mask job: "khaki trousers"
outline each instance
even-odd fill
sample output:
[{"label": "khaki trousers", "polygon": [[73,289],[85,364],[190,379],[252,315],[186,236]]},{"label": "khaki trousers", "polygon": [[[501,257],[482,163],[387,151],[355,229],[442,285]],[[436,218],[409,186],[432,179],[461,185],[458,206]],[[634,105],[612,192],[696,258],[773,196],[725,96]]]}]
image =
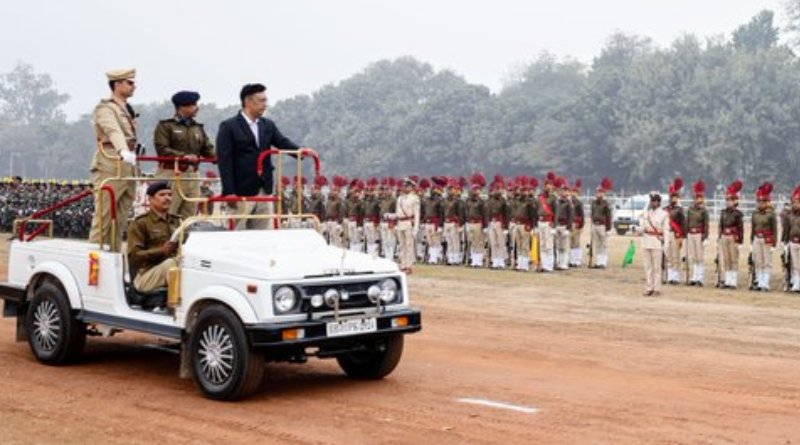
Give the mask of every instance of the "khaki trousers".
[{"label": "khaki trousers", "polygon": [[[238,216],[261,215],[275,215],[274,202],[237,202],[233,213]],[[236,230],[273,230],[276,219],[272,218],[260,218],[258,219],[236,219]]]},{"label": "khaki trousers", "polygon": [[326,232],[328,236],[329,244],[336,247],[344,248],[346,246],[344,244],[342,224],[337,221],[326,221],[324,224]]},{"label": "khaki trousers", "polygon": [[544,254],[552,254],[554,247],[554,230],[550,223],[546,222],[538,222],[538,228],[540,247],[540,251]]},{"label": "khaki trousers", "polygon": [[696,234],[689,234],[687,242],[688,242],[688,261],[692,264],[700,265],[704,264],[705,258],[705,250],[703,244],[702,238],[702,234],[698,233]]},{"label": "khaki trousers", "polygon": [[[111,217],[111,206],[108,193],[99,189],[102,183],[107,179],[117,177],[116,171],[93,171],[92,176],[95,191],[94,198],[95,211],[92,222],[89,238],[89,242],[99,244],[102,236],[103,243],[110,246],[112,251],[120,251],[122,235],[127,228],[127,223],[136,192],[136,182],[127,180],[115,180],[106,182],[106,185],[113,189],[116,202],[115,211],[116,209],[115,239],[111,239],[112,226]],[[122,177],[135,177],[135,166],[122,162],[120,173]]]},{"label": "khaki trousers", "polygon": [[517,257],[523,257],[530,258],[532,231],[526,229],[525,224],[518,224],[514,227],[513,237],[517,253]]},{"label": "khaki trousers", "polygon": [[160,288],[167,287],[168,285],[169,270],[177,266],[177,262],[175,258],[168,258],[157,265],[150,268],[143,272],[138,273],[134,280],[134,286],[139,292],[146,293],[152,292]]},{"label": "khaki trousers", "polygon": [[600,255],[607,255],[607,233],[604,226],[597,226],[593,225],[591,231],[591,239],[593,254],[596,257]]},{"label": "khaki trousers", "polygon": [[431,223],[424,223],[425,239],[429,250],[432,248],[441,247],[442,241],[442,231],[435,225]]},{"label": "khaki trousers", "polygon": [[200,196],[200,185],[198,173],[189,171],[181,173],[181,181],[175,181],[175,170],[158,168],[155,178],[172,181],[172,202],[169,213],[180,217],[184,219],[197,215],[197,203],[189,202],[183,199],[182,194],[189,198],[196,198]]},{"label": "khaki trousers", "polygon": [[667,234],[669,240],[668,243],[668,248],[666,252],[667,265],[667,269],[680,270],[682,261],[681,252],[684,240],[682,239],[677,239],[674,232],[670,231]]},{"label": "khaki trousers", "polygon": [[763,238],[757,237],[753,239],[753,252],[752,250],[754,266],[757,272],[763,272],[767,269],[771,269],[773,264],[772,252],[770,251],[770,247]]},{"label": "khaki trousers", "polygon": [[792,262],[792,271],[795,273],[800,274],[800,244],[791,242],[789,245],[789,250]]},{"label": "khaki trousers", "polygon": [[443,236],[447,244],[447,251],[448,255],[461,255],[461,246],[460,231],[456,223],[452,222],[445,222],[443,230]]},{"label": "khaki trousers", "polygon": [[483,228],[481,223],[469,223],[467,226],[469,242],[470,244],[470,254],[484,254],[484,244],[485,242]]},{"label": "khaki trousers", "polygon": [[494,258],[506,260],[508,256],[506,238],[503,227],[501,222],[497,221],[491,221],[489,227],[490,256],[493,260]]},{"label": "khaki trousers", "polygon": [[662,267],[663,249],[643,249],[645,264],[646,290],[660,292],[662,281]]},{"label": "khaki trousers", "polygon": [[398,256],[401,269],[411,268],[414,264],[416,256],[415,255],[415,242],[413,230],[411,226],[404,227],[398,226],[396,230],[398,245]]},{"label": "khaki trousers", "polygon": [[397,244],[397,240],[395,230],[395,228],[389,228],[389,223],[381,223],[380,228],[380,240],[382,248],[382,251],[385,255],[387,251],[395,251]]},{"label": "khaki trousers", "polygon": [[722,260],[722,269],[725,271],[738,271],[739,263],[739,254],[738,245],[733,235],[722,235],[720,248]]},{"label": "khaki trousers", "polygon": [[571,249],[576,249],[581,248],[581,235],[582,231],[581,229],[573,228],[570,232],[569,240]]}]

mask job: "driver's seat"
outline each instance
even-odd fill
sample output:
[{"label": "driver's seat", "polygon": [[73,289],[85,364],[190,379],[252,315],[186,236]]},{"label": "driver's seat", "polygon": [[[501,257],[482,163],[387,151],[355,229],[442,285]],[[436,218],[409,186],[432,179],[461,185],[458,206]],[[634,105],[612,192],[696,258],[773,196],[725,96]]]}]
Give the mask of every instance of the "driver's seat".
[{"label": "driver's seat", "polygon": [[140,306],[142,310],[146,310],[151,311],[158,307],[166,307],[168,292],[168,287],[159,288],[151,292],[144,293],[135,288],[133,284],[139,269],[129,263],[129,267],[130,280],[124,283],[126,299],[130,306]]}]

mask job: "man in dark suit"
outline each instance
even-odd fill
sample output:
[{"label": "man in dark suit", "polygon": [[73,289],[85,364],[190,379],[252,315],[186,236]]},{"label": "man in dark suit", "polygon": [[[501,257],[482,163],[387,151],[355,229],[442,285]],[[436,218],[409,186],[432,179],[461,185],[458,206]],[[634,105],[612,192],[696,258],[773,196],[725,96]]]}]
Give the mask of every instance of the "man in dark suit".
[{"label": "man in dark suit", "polygon": [[[262,117],[267,108],[266,86],[259,84],[247,84],[241,89],[240,96],[242,107],[241,113],[220,123],[216,141],[218,164],[222,186],[222,195],[255,196],[273,194],[273,168],[270,156],[263,161],[263,174],[259,176],[257,170],[258,157],[263,151],[274,147],[286,150],[298,150],[299,146],[283,135],[272,120]],[[262,214],[274,213],[272,203],[259,203],[241,202],[227,205],[239,215]],[[273,225],[266,219],[237,221],[236,229],[267,229]]]}]

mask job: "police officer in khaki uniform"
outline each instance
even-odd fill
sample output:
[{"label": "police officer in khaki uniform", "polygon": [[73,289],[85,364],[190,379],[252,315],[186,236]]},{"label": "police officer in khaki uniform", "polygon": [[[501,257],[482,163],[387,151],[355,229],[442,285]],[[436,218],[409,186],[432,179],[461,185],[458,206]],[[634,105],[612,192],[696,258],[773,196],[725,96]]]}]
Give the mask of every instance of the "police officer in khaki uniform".
[{"label": "police officer in khaki uniform", "polygon": [[163,181],[158,181],[151,184],[147,190],[150,206],[150,211],[136,218],[130,226],[128,234],[128,256],[131,266],[137,271],[133,281],[134,287],[140,292],[147,293],[168,285],[168,273],[170,269],[177,266],[177,262],[174,257],[178,247],[177,243],[171,242],[170,238],[175,230],[180,226],[181,219],[168,213],[172,202],[172,195],[170,183]]},{"label": "police officer in khaki uniform", "polygon": [[666,252],[667,268],[667,284],[678,284],[681,280],[680,274],[681,262],[681,254],[686,232],[686,223],[684,211],[680,203],[680,197],[684,182],[682,178],[676,178],[670,188],[670,202],[665,210],[669,213],[670,221],[670,229],[666,235],[669,239],[669,248]]},{"label": "police officer in khaki uniform", "polygon": [[420,202],[419,197],[415,194],[414,189],[416,185],[414,181],[409,178],[404,180],[401,195],[397,198],[396,207],[396,217],[397,223],[396,230],[398,245],[398,255],[400,268],[408,274],[412,274],[412,268],[415,261],[415,250],[414,241],[420,228]]},{"label": "police officer in khaki uniform", "polygon": [[183,180],[178,182],[173,180],[176,175],[176,167],[174,162],[160,162],[156,175],[159,179],[172,180],[173,189],[173,198],[170,213],[184,219],[193,216],[197,213],[197,204],[185,201],[182,197],[195,198],[199,197],[198,165],[195,161],[199,158],[216,156],[213,143],[206,133],[202,124],[198,123],[195,119],[199,111],[198,103],[200,96],[197,92],[189,91],[182,91],[173,95],[171,100],[175,108],[175,116],[159,121],[154,132],[154,143],[157,154],[162,157],[178,157],[188,162],[180,163],[177,167]]},{"label": "police officer in khaki uniform", "polygon": [[482,267],[484,262],[485,250],[485,244],[484,229],[486,226],[487,215],[486,206],[481,196],[481,193],[486,184],[486,177],[482,174],[478,173],[471,178],[471,186],[469,198],[465,202],[465,212],[467,224],[467,238],[469,246],[470,261],[469,265],[472,267]]},{"label": "police officer in khaki uniform", "polygon": [[101,100],[94,110],[93,116],[97,142],[97,147],[92,160],[91,171],[95,192],[95,211],[89,238],[90,243],[100,243],[101,239],[115,251],[120,249],[121,236],[127,225],[127,220],[135,197],[136,182],[131,180],[118,180],[105,182],[113,189],[116,200],[116,215],[115,236],[112,240],[111,205],[107,193],[98,189],[106,179],[119,177],[130,178],[136,176],[136,158],[137,140],[135,119],[137,115],[127,101],[135,92],[135,68],[106,72],[112,97]]},{"label": "police officer in khaki uniform", "polygon": [[555,265],[554,238],[555,218],[555,214],[557,199],[555,191],[555,185],[557,178],[554,172],[550,171],[544,181],[544,188],[542,193],[538,199],[538,215],[539,219],[538,224],[539,254],[540,268],[542,272],[553,272]]},{"label": "police officer in khaki uniform", "polygon": [[454,265],[463,263],[462,236],[466,213],[465,205],[461,198],[460,182],[454,178],[449,180],[449,188],[447,197],[443,203],[443,215],[444,219],[443,234],[447,247],[446,259],[448,265]]},{"label": "police officer in khaki uniform", "polygon": [[570,256],[569,267],[578,267],[582,266],[583,254],[581,240],[582,231],[585,223],[584,210],[583,202],[579,198],[582,187],[582,180],[578,178],[570,191],[570,199],[573,211],[573,225],[570,234]]},{"label": "police officer in khaki uniform", "polygon": [[486,210],[488,222],[489,249],[492,269],[505,269],[508,258],[508,248],[507,241],[508,225],[510,213],[508,204],[503,194],[506,185],[504,176],[497,175],[490,187],[490,194],[489,198],[486,202]]},{"label": "police officer in khaki uniform", "polygon": [[695,197],[693,205],[688,208],[687,213],[687,225],[688,233],[687,237],[688,249],[688,256],[687,260],[691,267],[691,278],[688,280],[690,285],[702,286],[704,284],[705,272],[705,248],[709,234],[709,216],[708,211],[705,206],[705,199],[704,195],[706,187],[704,181],[699,181],[694,184],[694,189]]},{"label": "police officer in khaki uniform", "polygon": [[800,292],[800,187],[797,187],[792,196],[792,204],[791,211],[787,213],[783,226],[782,237],[782,241],[784,245],[784,249],[788,250],[791,260],[790,292]]},{"label": "police officer in khaki uniform", "polygon": [[327,235],[329,244],[336,247],[345,248],[345,243],[343,233],[343,223],[345,212],[344,204],[341,197],[341,188],[347,185],[347,178],[338,175],[333,178],[333,183],[328,198],[328,202],[325,210],[324,227],[324,231]]},{"label": "police officer in khaki uniform", "polygon": [[777,241],[777,216],[771,201],[771,193],[774,186],[769,182],[765,182],[757,191],[758,208],[751,214],[751,253],[756,275],[755,290],[770,291],[770,278],[773,260],[773,254]]},{"label": "police officer in khaki uniform", "polygon": [[517,181],[520,186],[522,191],[517,199],[516,205],[513,206],[512,221],[514,223],[513,238],[516,249],[516,270],[523,271],[530,271],[531,236],[534,229],[534,225],[538,219],[538,207],[534,195],[534,191],[538,185],[538,180],[535,178],[519,177]]},{"label": "police officer in khaki uniform", "polygon": [[665,236],[669,230],[669,215],[661,206],[661,196],[657,193],[651,193],[649,207],[642,220],[642,226],[637,231],[643,235],[642,250],[645,262],[646,286],[644,296],[660,296],[662,264],[664,253],[669,250],[670,237]]},{"label": "police officer in khaki uniform", "polygon": [[380,203],[381,222],[380,231],[381,255],[387,259],[394,260],[396,255],[397,246],[396,227],[396,189],[398,182],[395,178],[389,177],[382,180]]},{"label": "police officer in khaki uniform", "polygon": [[725,272],[723,287],[735,289],[738,285],[739,251],[743,243],[744,235],[743,213],[738,209],[739,193],[743,186],[742,180],[737,180],[727,189],[726,207],[720,214],[718,241],[718,246],[722,263],[720,270]]},{"label": "police officer in khaki uniform", "polygon": [[556,184],[559,190],[559,195],[555,205],[555,240],[554,240],[556,252],[556,269],[561,270],[567,270],[569,267],[569,250],[570,242],[569,237],[574,221],[574,215],[572,205],[569,198],[569,184],[565,177],[559,177]]},{"label": "police officer in khaki uniform", "polygon": [[608,249],[607,240],[612,228],[612,212],[610,204],[605,198],[606,193],[613,189],[613,181],[609,178],[603,178],[600,185],[596,191],[596,198],[592,201],[590,213],[592,222],[591,235],[591,242],[592,256],[596,257],[595,263],[593,267],[602,269],[608,267]]}]

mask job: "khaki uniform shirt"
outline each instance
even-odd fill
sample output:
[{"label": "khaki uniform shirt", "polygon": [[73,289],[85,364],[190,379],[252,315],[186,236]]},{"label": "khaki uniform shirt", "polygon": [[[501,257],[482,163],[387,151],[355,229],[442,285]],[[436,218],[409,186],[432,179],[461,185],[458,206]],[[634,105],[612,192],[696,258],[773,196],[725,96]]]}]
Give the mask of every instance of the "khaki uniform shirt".
[{"label": "khaki uniform shirt", "polygon": [[154,145],[158,156],[169,157],[178,157],[190,155],[194,155],[200,157],[213,157],[216,155],[213,143],[206,133],[202,124],[198,123],[192,119],[182,120],[177,116],[172,118],[159,121],[154,132]]},{"label": "khaki uniform shirt", "polygon": [[640,230],[643,232],[643,238],[642,247],[645,249],[659,249],[663,248],[665,251],[668,249],[669,239],[665,234],[670,230],[669,219],[669,214],[661,207],[656,209],[648,209],[642,220],[642,225]]},{"label": "khaki uniform shirt", "polygon": [[419,228],[420,220],[420,199],[416,194],[412,193],[408,194],[401,194],[397,199],[396,207],[397,211],[396,213],[398,220],[397,224],[398,228],[406,228],[411,227],[416,230]]},{"label": "khaki uniform shirt", "polygon": [[173,233],[181,225],[181,218],[168,214],[161,216],[151,209],[150,211],[136,218],[130,225],[128,231],[128,257],[132,266],[138,269],[137,273],[141,273],[159,264],[167,258],[163,252],[163,246],[170,238]]},{"label": "khaki uniform shirt", "polygon": [[[123,150],[131,150],[135,149],[137,139],[135,117],[130,114],[124,104],[120,104],[111,98],[101,100],[95,108],[93,115],[98,146],[94,155],[91,166],[91,171],[116,172],[116,161],[108,157],[118,157]],[[105,157],[100,151],[105,151]]]}]

